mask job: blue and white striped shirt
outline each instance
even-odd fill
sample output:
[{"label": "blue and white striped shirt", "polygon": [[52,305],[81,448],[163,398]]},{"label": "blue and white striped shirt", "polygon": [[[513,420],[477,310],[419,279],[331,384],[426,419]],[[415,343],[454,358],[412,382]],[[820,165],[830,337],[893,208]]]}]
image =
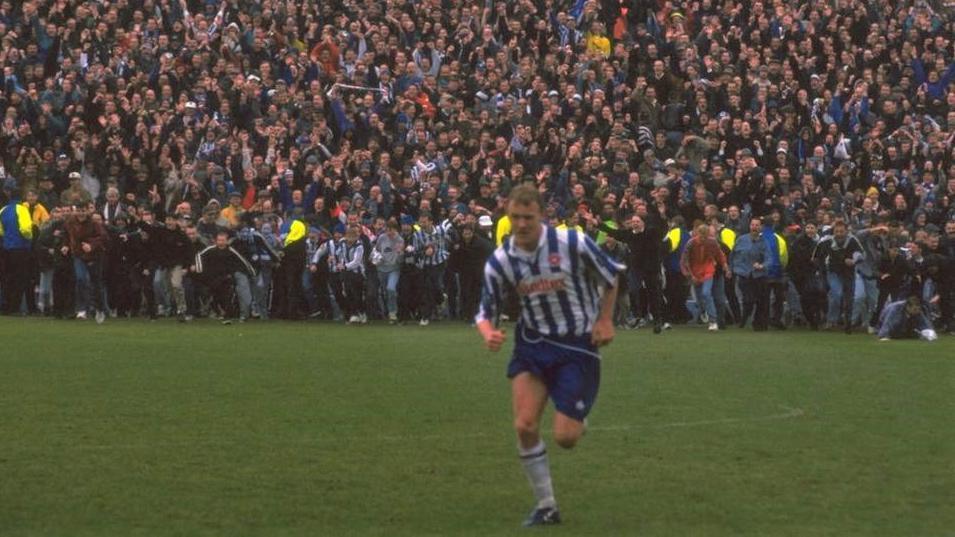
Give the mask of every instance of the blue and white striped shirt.
[{"label": "blue and white striped shirt", "polygon": [[363,246],[360,240],[355,241],[355,243],[350,244],[344,239],[337,241],[330,239],[320,245],[311,256],[311,264],[318,265],[322,258],[326,257],[327,265],[331,273],[338,273],[348,271],[364,274],[364,264],[363,260],[364,250]]},{"label": "blue and white striped shirt", "polygon": [[[425,267],[430,266],[436,266],[446,262],[450,254],[450,250],[452,239],[452,228],[448,226],[433,225],[431,232],[427,232],[423,229],[416,231],[414,235],[413,245],[421,266]],[[430,256],[425,253],[429,246],[433,249]]]},{"label": "blue and white striped shirt", "polygon": [[344,271],[358,273],[364,275],[364,248],[360,239],[353,243],[349,244],[347,240],[343,239],[336,244],[335,251],[335,256],[339,264],[341,264]]},{"label": "blue and white striped shirt", "polygon": [[601,307],[601,298],[605,289],[616,285],[616,277],[626,267],[608,257],[591,238],[574,230],[559,230],[544,225],[536,252],[520,251],[509,237],[486,262],[481,304],[475,322],[486,320],[494,321],[504,302],[505,294],[515,293],[521,304],[520,322],[525,326],[545,336],[583,336],[591,333]]},{"label": "blue and white striped shirt", "polygon": [[321,256],[315,256],[321,246],[325,243],[324,242],[314,241],[310,238],[306,238],[306,266],[313,264],[317,265],[319,260]]}]

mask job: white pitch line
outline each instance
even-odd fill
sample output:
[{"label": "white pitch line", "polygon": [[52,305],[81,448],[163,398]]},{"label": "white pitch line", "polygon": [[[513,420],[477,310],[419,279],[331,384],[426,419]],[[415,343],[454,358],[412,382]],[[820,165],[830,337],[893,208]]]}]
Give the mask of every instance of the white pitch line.
[{"label": "white pitch line", "polygon": [[771,415],[746,418],[736,417],[705,420],[675,422],[663,424],[655,425],[650,424],[638,425],[599,426],[589,427],[588,430],[595,431],[615,431],[648,428],[651,429],[680,428],[724,424],[767,421],[773,421],[793,419],[803,416],[805,413],[802,409],[783,406],[788,411]]},{"label": "white pitch line", "polygon": [[[596,426],[589,426],[587,431],[611,432],[650,429],[684,428],[739,423],[746,423],[787,420],[802,417],[806,413],[801,409],[780,405],[787,411],[775,414],[752,417],[733,417],[704,420],[684,421],[656,424],[631,424]],[[395,441],[412,442],[426,440],[472,439],[502,436],[500,432],[493,433],[476,431],[472,433],[454,434],[409,434],[372,436],[358,435],[341,435],[334,437],[342,441],[365,440],[390,442]],[[141,449],[161,447],[179,447],[224,446],[247,442],[246,438],[234,441],[219,439],[199,439],[194,441],[146,443],[138,444],[105,444],[71,445],[69,449],[80,450]],[[305,446],[326,443],[325,439],[304,439],[282,443],[288,445],[298,445]]]},{"label": "white pitch line", "polygon": [[[679,428],[738,423],[787,420],[802,417],[806,413],[801,409],[780,405],[786,412],[769,415],[753,417],[734,417],[705,420],[685,421],[657,424],[633,424],[588,426],[587,431],[612,432],[645,429],[656,429]],[[481,438],[499,435],[483,432],[475,432],[454,435],[442,434],[420,435],[384,435],[374,438],[389,441],[426,440],[438,440],[450,438],[460,439]],[[543,430],[542,433],[549,433],[549,430]]]}]

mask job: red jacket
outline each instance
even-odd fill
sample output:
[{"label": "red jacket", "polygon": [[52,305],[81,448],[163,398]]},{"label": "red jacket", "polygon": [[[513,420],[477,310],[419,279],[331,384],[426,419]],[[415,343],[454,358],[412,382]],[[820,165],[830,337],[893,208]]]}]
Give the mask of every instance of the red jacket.
[{"label": "red jacket", "polygon": [[[91,217],[87,217],[86,221],[81,222],[75,217],[71,217],[66,220],[65,226],[69,239],[69,247],[73,255],[87,261],[93,260],[105,253],[107,236],[106,232],[103,226],[93,221]],[[91,252],[84,252],[81,245],[85,242],[91,246]]]},{"label": "red jacket", "polygon": [[[338,72],[339,68],[339,61],[340,49],[333,41],[323,41],[314,46],[310,52],[310,56],[312,60],[320,63],[321,67],[325,74],[334,74]],[[329,52],[327,60],[322,60],[321,53],[326,50]]]},{"label": "red jacket", "polygon": [[254,183],[251,183],[247,185],[245,194],[242,201],[241,206],[246,210],[251,209],[254,205],[256,201],[258,191]]},{"label": "red jacket", "polygon": [[711,238],[707,238],[702,240],[694,235],[687,243],[681,258],[680,266],[683,274],[697,281],[700,281],[714,277],[718,265],[725,269],[727,265],[726,257],[716,240]]}]

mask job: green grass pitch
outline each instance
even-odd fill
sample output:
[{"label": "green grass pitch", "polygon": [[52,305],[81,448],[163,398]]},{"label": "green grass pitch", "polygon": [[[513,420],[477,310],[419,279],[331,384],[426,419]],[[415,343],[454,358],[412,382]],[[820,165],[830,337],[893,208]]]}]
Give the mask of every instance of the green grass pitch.
[{"label": "green grass pitch", "polygon": [[[0,536],[271,535],[318,536],[524,535],[519,525],[533,501],[518,461],[511,426],[509,388],[503,374],[508,354],[485,353],[474,330],[458,325],[353,327],[329,324],[251,323],[226,327],[206,321],[183,326],[172,322],[115,321],[104,324],[4,318],[0,328]],[[549,445],[555,485],[565,524],[545,531],[552,535],[729,536],[955,536],[955,337],[933,343],[876,341],[872,336],[829,333],[728,331],[717,335],[686,327],[656,337],[646,330],[623,332],[604,353],[602,386],[587,435],[572,453]]]}]

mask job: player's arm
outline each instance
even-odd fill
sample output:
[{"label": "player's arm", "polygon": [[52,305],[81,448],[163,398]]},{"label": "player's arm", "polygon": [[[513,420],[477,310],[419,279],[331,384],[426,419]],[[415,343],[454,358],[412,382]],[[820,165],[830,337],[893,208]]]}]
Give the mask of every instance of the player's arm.
[{"label": "player's arm", "polygon": [[481,299],[478,312],[475,318],[475,324],[478,331],[484,340],[485,346],[490,350],[496,352],[502,347],[506,339],[504,330],[497,328],[496,321],[503,304],[503,298],[506,282],[502,273],[502,268],[492,254],[485,265],[484,276],[484,281],[482,286]]},{"label": "player's arm", "polygon": [[490,320],[485,319],[476,323],[476,327],[484,340],[486,346],[491,352],[498,352],[505,342],[506,338],[505,331],[497,328],[492,324]]},{"label": "player's arm", "polygon": [[592,334],[592,340],[595,345],[600,346],[608,344],[613,340],[615,333],[613,318],[619,285],[619,279],[614,284],[607,287],[602,297],[601,308],[597,319],[595,322]]},{"label": "player's arm", "polygon": [[618,241],[629,244],[634,236],[634,235],[630,230],[612,228],[602,221],[597,221],[597,229]]},{"label": "player's arm", "polygon": [[624,265],[613,260],[606,253],[599,249],[594,241],[585,235],[579,233],[578,254],[582,257],[587,268],[593,274],[603,283],[605,291],[602,298],[601,309],[593,329],[592,340],[595,345],[605,345],[611,342],[614,336],[613,316],[615,303],[618,291],[618,277],[625,269]]}]

